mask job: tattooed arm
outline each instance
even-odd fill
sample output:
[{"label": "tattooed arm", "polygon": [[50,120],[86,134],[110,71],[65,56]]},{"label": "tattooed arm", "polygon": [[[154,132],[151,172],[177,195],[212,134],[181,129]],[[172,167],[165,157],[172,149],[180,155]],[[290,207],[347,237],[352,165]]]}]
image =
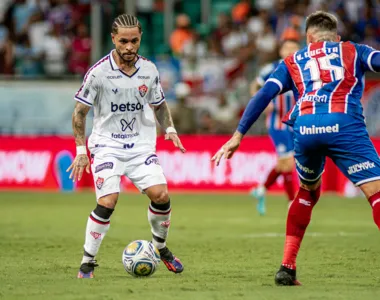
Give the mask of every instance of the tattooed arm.
[{"label": "tattooed arm", "polygon": [[166,101],[163,101],[162,104],[158,105],[159,106],[154,106],[154,110],[156,118],[160,125],[165,131],[166,132],[165,137],[166,140],[172,140],[175,146],[181,150],[182,152],[186,151],[181,142],[174,128],[174,124],[172,118],[168,105]]},{"label": "tattooed arm", "polygon": [[163,101],[163,103],[157,106],[154,106],[154,110],[156,117],[157,120],[162,128],[166,131],[168,127],[173,127],[174,129],[174,126],[172,118],[168,105],[166,101]]},{"label": "tattooed arm", "polygon": [[[73,162],[67,170],[67,171],[71,171],[70,176],[70,180],[72,178],[74,182],[81,179],[85,168],[87,173],[90,173],[90,164],[89,159],[86,152],[86,145],[85,128],[86,118],[87,114],[91,107],[83,104],[77,101],[74,111],[72,115],[72,123],[73,131],[77,148],[77,154]],[[78,147],[82,148],[78,154]]]},{"label": "tattooed arm", "polygon": [[86,146],[85,129],[86,117],[91,107],[86,105],[79,102],[76,102],[75,108],[73,113],[72,116],[72,124],[75,140],[77,146]]}]

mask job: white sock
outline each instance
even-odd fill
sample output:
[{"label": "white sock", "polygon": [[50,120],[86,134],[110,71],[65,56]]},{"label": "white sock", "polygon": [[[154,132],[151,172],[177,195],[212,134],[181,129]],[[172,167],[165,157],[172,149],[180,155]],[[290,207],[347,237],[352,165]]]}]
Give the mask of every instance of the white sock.
[{"label": "white sock", "polygon": [[165,248],[166,244],[166,238],[167,238],[170,225],[171,210],[170,203],[165,206],[163,210],[156,208],[162,205],[152,204],[156,207],[154,207],[150,203],[148,210],[148,220],[151,226],[151,231],[153,235],[159,239],[159,241],[152,239],[153,244],[159,249]]},{"label": "white sock", "polygon": [[110,218],[104,219],[96,215],[93,210],[90,215],[88,219],[85,236],[85,240],[84,249],[91,257],[84,255],[81,263],[86,263],[93,259],[97,254],[99,250],[101,244],[110,226]]}]

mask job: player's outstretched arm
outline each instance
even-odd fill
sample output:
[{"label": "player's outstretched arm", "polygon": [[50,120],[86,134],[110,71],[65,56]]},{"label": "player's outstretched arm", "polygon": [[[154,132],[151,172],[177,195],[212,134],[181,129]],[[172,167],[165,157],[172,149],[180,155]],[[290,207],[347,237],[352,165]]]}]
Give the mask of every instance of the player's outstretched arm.
[{"label": "player's outstretched arm", "polygon": [[85,129],[86,117],[91,107],[84,104],[78,101],[75,106],[74,111],[72,115],[72,123],[73,131],[77,148],[77,154],[73,162],[70,166],[66,171],[71,171],[69,178],[75,182],[76,180],[80,180],[83,174],[85,168],[87,173],[90,173],[90,163],[89,159],[87,155],[86,144]]},{"label": "player's outstretched arm", "polygon": [[271,81],[267,81],[262,89],[253,97],[251,99],[248,104],[240,121],[237,129],[234,134],[228,142],[224,144],[218,152],[213,156],[211,160],[215,162],[217,166],[218,166],[223,156],[227,159],[231,158],[240,145],[242,139],[246,133],[258,118],[271,101],[281,90],[278,84]]},{"label": "player's outstretched arm", "polygon": [[156,117],[156,118],[160,125],[165,131],[166,132],[165,137],[166,140],[172,140],[174,145],[181,150],[182,154],[186,151],[181,142],[174,127],[174,125],[170,111],[166,101],[163,101],[160,105],[156,106],[154,106],[154,110]]}]

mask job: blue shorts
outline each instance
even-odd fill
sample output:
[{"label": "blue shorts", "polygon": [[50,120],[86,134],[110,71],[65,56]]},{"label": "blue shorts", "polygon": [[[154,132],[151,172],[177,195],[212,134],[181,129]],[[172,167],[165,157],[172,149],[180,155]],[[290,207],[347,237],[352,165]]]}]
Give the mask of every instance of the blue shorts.
[{"label": "blue shorts", "polygon": [[283,157],[293,156],[294,152],[293,133],[291,130],[287,129],[285,130],[269,129],[269,135],[276,149],[277,154],[280,158]]},{"label": "blue shorts", "polygon": [[342,113],[335,113],[331,114],[323,114],[299,116],[294,124],[294,139],[296,168],[300,178],[305,183],[312,183],[317,181],[323,173],[326,156],[331,158],[346,177],[356,185],[358,186],[364,183],[380,179],[380,159],[370,139],[363,119]]}]

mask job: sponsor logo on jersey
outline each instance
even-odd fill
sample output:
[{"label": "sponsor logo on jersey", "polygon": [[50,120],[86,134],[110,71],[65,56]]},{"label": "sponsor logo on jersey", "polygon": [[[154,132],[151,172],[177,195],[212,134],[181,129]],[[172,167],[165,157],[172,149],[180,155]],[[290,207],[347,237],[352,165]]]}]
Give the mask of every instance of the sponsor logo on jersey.
[{"label": "sponsor logo on jersey", "polygon": [[100,177],[98,177],[96,181],[96,187],[99,189],[101,189],[103,185],[104,181],[104,178]]},{"label": "sponsor logo on jersey", "polygon": [[99,172],[105,169],[112,169],[113,167],[113,162],[106,162],[101,164],[97,166],[96,165],[95,172],[95,173]]},{"label": "sponsor logo on jersey", "polygon": [[138,76],[138,79],[142,79],[145,80],[150,79],[150,76],[140,76],[142,75]]},{"label": "sponsor logo on jersey", "polygon": [[110,79],[119,79],[123,77],[120,75],[116,75],[118,76],[108,76],[105,78]]},{"label": "sponsor logo on jersey", "polygon": [[128,129],[132,131],[133,131],[133,127],[136,121],[136,118],[134,118],[129,122],[124,119],[120,119],[122,120],[120,122],[122,126],[122,130],[123,132],[127,130],[125,129]]},{"label": "sponsor logo on jersey", "polygon": [[145,160],[145,164],[148,165],[152,164],[153,163],[157,165],[159,165],[160,164],[157,155],[154,154],[150,156]]},{"label": "sponsor logo on jersey", "polygon": [[299,163],[299,162],[296,158],[295,160],[296,164],[299,169],[306,173],[310,174],[314,174],[314,170],[312,170],[306,167]]},{"label": "sponsor logo on jersey", "polygon": [[98,232],[91,231],[90,233],[93,237],[95,239],[100,239],[102,234],[100,233],[96,233]]},{"label": "sponsor logo on jersey", "polygon": [[[111,133],[111,138],[118,139],[127,139],[132,138],[140,135],[139,134],[137,131],[136,133],[130,134],[113,133]],[[134,144],[131,144],[133,145],[129,148],[132,148]]]},{"label": "sponsor logo on jersey", "polygon": [[144,107],[145,106],[139,103],[129,103],[129,102],[124,104],[124,103],[119,104],[111,102],[111,112],[115,112],[119,111],[124,112],[126,111],[131,112],[142,110],[143,110]]},{"label": "sponsor logo on jersey", "polygon": [[325,95],[320,96],[318,95],[305,95],[297,101],[297,104],[300,105],[304,101],[308,102],[312,102],[327,103],[327,96]]},{"label": "sponsor logo on jersey", "polygon": [[361,163],[355,164],[349,167],[347,171],[349,175],[359,172],[363,171],[364,170],[375,168],[375,164],[374,162],[366,161]]},{"label": "sponsor logo on jersey", "polygon": [[139,91],[139,92],[142,98],[143,97],[146,95],[146,94],[148,90],[148,87],[144,84],[138,87]]},{"label": "sponsor logo on jersey", "polygon": [[112,92],[116,95],[116,94],[118,91],[118,89],[116,88],[111,90],[113,91]]},{"label": "sponsor logo on jersey", "polygon": [[330,133],[335,133],[339,132],[339,124],[336,124],[332,126],[318,126],[312,125],[311,127],[305,126],[301,126],[300,129],[300,134],[303,135],[321,134]]}]

